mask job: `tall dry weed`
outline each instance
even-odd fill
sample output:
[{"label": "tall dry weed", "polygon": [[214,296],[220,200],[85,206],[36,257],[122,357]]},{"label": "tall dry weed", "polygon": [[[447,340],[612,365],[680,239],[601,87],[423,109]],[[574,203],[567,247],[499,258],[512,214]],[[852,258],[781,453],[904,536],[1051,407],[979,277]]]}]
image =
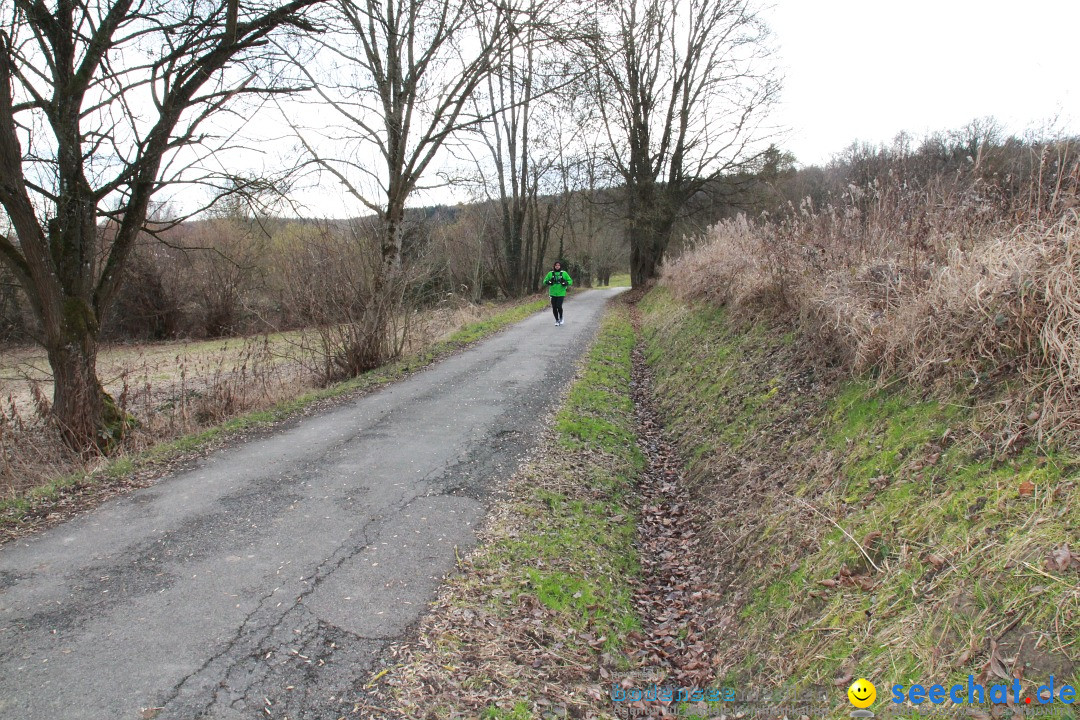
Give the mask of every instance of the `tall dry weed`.
[{"label": "tall dry weed", "polygon": [[0,498],[14,498],[54,477],[71,472],[81,462],[78,454],[69,449],[62,439],[55,425],[42,421],[39,405],[30,414],[16,402],[15,397],[9,394],[0,405]]},{"label": "tall dry weed", "polygon": [[842,357],[853,372],[877,372],[881,378],[903,377],[927,386],[936,382],[978,390],[997,388],[996,381],[1006,377],[1022,378],[1022,387],[1008,404],[1014,438],[1026,434],[1080,445],[1080,270],[1079,163],[1072,161],[1027,213],[1001,202],[991,186],[938,181],[916,190],[877,181],[864,188],[852,186],[838,205],[815,209],[807,202],[779,221],[752,222],[743,218],[715,225],[707,239],[668,267],[662,280],[678,297],[730,306],[737,315],[754,317],[763,312],[788,315],[821,350]]}]

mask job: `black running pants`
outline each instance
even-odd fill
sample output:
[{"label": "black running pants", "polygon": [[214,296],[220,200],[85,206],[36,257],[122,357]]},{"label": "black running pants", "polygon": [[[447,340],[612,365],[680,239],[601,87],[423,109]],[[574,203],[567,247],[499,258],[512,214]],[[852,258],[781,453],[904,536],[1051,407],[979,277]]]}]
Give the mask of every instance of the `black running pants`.
[{"label": "black running pants", "polygon": [[551,305],[555,321],[561,322],[563,318],[563,302],[566,296],[551,296]]}]

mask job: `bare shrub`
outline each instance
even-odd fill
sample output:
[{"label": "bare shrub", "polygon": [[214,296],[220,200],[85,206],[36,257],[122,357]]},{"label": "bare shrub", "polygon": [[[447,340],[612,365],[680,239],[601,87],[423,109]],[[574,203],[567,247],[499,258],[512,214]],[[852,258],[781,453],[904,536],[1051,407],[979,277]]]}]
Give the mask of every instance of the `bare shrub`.
[{"label": "bare shrub", "polygon": [[1080,165],[1075,153],[1056,156],[1054,178],[1041,171],[1032,174],[1031,207],[1021,214],[1012,203],[1001,203],[999,190],[986,182],[940,177],[916,189],[874,178],[866,187],[851,185],[839,204],[818,209],[805,202],[782,219],[754,224],[743,217],[715,225],[707,241],[669,266],[663,280],[677,296],[728,305],[750,315],[764,311],[786,314],[822,347],[838,353],[854,372],[877,371],[883,379],[902,375],[922,384],[938,381],[978,388],[1008,372],[1024,378],[1024,390],[1008,404],[1015,437],[1033,431],[1043,438],[1066,435],[1071,443],[1080,437],[1080,264],[1078,207]]},{"label": "bare shrub", "polygon": [[14,498],[58,475],[66,473],[77,467],[80,457],[65,444],[55,424],[48,422],[49,402],[37,384],[32,384],[33,409],[20,408],[13,395],[9,394],[0,405],[0,497]]},{"label": "bare shrub", "polygon": [[416,285],[409,270],[389,267],[383,261],[377,237],[354,225],[347,228],[325,227],[313,233],[304,244],[303,250],[286,267],[286,300],[305,325],[311,328],[317,341],[312,349],[316,365],[311,368],[323,385],[354,377],[400,355],[403,349],[411,316],[405,307],[409,288]]},{"label": "bare shrub", "polygon": [[207,337],[223,337],[252,330],[250,305],[254,301],[259,281],[264,276],[268,238],[255,220],[239,217],[220,217],[193,224],[183,242],[190,248],[184,254],[188,270],[184,276],[197,311],[199,326],[194,334]]},{"label": "bare shrub", "polygon": [[182,294],[178,291],[180,284],[169,280],[169,264],[183,262],[178,252],[159,244],[149,237],[143,236],[135,243],[130,261],[129,280],[120,287],[106,320],[106,327],[103,332],[106,338],[160,340],[178,337],[185,329]]}]

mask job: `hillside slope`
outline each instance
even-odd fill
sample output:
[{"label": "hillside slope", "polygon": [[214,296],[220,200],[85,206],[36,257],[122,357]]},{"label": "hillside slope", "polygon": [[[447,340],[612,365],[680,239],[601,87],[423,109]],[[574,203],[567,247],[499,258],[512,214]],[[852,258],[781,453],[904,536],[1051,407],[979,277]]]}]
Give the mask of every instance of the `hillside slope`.
[{"label": "hillside slope", "polygon": [[1019,678],[1026,697],[1051,676],[1076,687],[1080,661],[1080,461],[1066,452],[1024,444],[1024,438],[1000,436],[985,398],[931,396],[904,384],[851,380],[842,370],[828,366],[783,325],[747,324],[712,306],[685,304],[660,287],[640,302],[647,359],[655,378],[654,399],[687,462],[699,511],[708,517],[721,621],[714,627],[718,683],[740,687],[823,686],[846,713],[843,691],[853,678],[866,677],[878,686],[879,706],[893,684],[965,682],[969,674],[992,683]]}]

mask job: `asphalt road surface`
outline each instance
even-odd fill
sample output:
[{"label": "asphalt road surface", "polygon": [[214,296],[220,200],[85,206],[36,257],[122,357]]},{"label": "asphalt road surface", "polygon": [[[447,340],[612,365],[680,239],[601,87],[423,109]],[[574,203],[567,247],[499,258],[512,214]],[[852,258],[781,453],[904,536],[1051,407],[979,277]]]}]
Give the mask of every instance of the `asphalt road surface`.
[{"label": "asphalt road surface", "polygon": [[475,530],[495,483],[509,475],[536,439],[542,417],[552,406],[596,328],[611,289],[587,291],[568,297],[565,326],[555,327],[549,310],[538,314],[476,346],[402,382],[274,433],[215,453],[186,470],[36,536],[0,547],[0,718],[25,720],[226,719],[254,718],[335,719],[347,714],[388,644],[403,639],[461,553],[475,544]]}]

